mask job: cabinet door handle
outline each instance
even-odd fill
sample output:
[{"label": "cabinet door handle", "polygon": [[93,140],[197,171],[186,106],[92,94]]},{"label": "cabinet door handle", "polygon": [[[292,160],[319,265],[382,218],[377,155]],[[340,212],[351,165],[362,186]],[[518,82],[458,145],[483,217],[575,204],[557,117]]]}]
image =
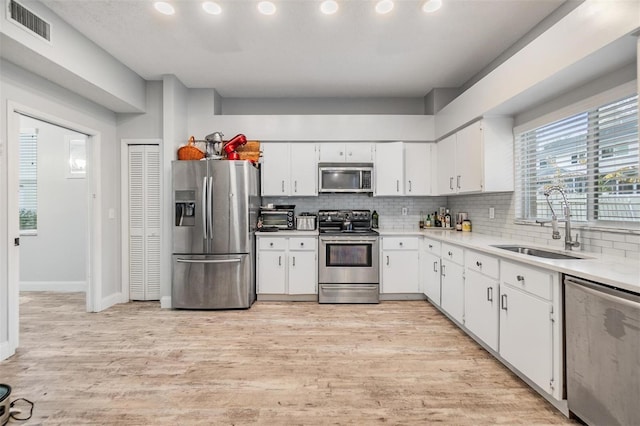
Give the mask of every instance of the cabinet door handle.
[{"label": "cabinet door handle", "polygon": [[455,189],[453,187],[453,177],[450,177],[450,190],[451,190]]},{"label": "cabinet door handle", "polygon": [[294,192],[298,193],[297,192],[297,180],[295,180],[294,183]]},{"label": "cabinet door handle", "polygon": [[459,190],[461,188],[460,183],[461,177],[459,174],[457,177],[457,183],[456,185]]},{"label": "cabinet door handle", "polygon": [[525,279],[524,276],[520,275],[517,275],[517,281],[522,282],[524,284]]},{"label": "cabinet door handle", "polygon": [[441,266],[441,276],[445,277],[446,276],[445,271],[445,266],[443,263]]},{"label": "cabinet door handle", "polygon": [[399,180],[397,180],[396,183],[397,188],[397,192],[399,192]]},{"label": "cabinet door handle", "polygon": [[507,296],[508,295],[505,294],[501,295],[501,309],[507,311]]},{"label": "cabinet door handle", "polygon": [[340,151],[339,154],[341,157],[344,156],[344,152],[342,151]]},{"label": "cabinet door handle", "polygon": [[296,256],[292,257],[292,266],[296,267],[295,266],[295,257]]},{"label": "cabinet door handle", "polygon": [[388,267],[389,263],[389,256],[386,256],[386,264]]},{"label": "cabinet door handle", "polygon": [[401,246],[403,246],[403,242],[401,242],[403,241],[399,242],[399,246],[403,247]]},{"label": "cabinet door handle", "polygon": [[448,256],[451,257],[452,257],[453,253],[450,251],[448,251]]},{"label": "cabinet door handle", "polygon": [[270,247],[273,247],[274,243],[272,242],[270,242],[269,246],[270,244]]},{"label": "cabinet door handle", "polygon": [[285,190],[284,189],[284,180],[282,180],[281,183],[281,191],[283,194]]},{"label": "cabinet door handle", "polygon": [[487,301],[492,302],[493,302],[493,288],[491,287],[487,287]]},{"label": "cabinet door handle", "polygon": [[434,247],[432,246],[434,245],[430,244],[428,246],[430,249]]},{"label": "cabinet door handle", "polygon": [[282,261],[282,257],[280,256],[279,256],[278,266],[281,266],[282,264],[281,259]]},{"label": "cabinet door handle", "polygon": [[433,266],[433,270],[434,272],[438,272],[437,267],[438,262],[436,261],[434,261]]},{"label": "cabinet door handle", "polygon": [[304,247],[304,242],[301,242],[300,245],[302,247]]},{"label": "cabinet door handle", "polygon": [[482,266],[482,262],[478,261],[476,261],[476,263],[477,267],[481,268]]},{"label": "cabinet door handle", "polygon": [[409,185],[409,192],[412,192],[412,181],[410,180],[408,181]]}]

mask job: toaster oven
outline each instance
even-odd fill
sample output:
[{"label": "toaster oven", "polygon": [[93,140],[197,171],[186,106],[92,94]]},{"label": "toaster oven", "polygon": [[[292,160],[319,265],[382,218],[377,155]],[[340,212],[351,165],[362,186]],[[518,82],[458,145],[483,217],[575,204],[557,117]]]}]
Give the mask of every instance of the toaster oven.
[{"label": "toaster oven", "polygon": [[294,209],[272,209],[268,210],[260,210],[260,228],[265,228],[291,230],[295,228],[294,213]]}]

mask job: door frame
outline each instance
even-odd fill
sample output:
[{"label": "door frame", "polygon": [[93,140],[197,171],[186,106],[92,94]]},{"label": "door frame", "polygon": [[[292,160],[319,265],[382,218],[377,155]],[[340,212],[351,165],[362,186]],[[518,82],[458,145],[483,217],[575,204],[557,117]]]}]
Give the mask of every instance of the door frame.
[{"label": "door frame", "polygon": [[87,214],[88,220],[87,237],[85,243],[87,255],[86,266],[86,312],[97,312],[106,308],[102,306],[102,274],[101,231],[102,219],[100,214],[102,201],[100,189],[101,173],[99,157],[101,142],[101,132],[75,122],[70,121],[14,101],[7,100],[7,133],[8,191],[7,208],[8,254],[7,258],[8,312],[8,356],[13,355],[19,344],[19,247],[12,242],[20,236],[18,215],[19,205],[18,191],[19,185],[19,144],[20,115],[24,115],[87,135]]},{"label": "door frame", "polygon": [[[159,147],[160,155],[162,159],[162,139],[156,138],[151,138],[147,139],[121,139],[121,205],[121,277],[121,292],[125,300],[130,301],[129,260],[130,253],[129,248],[129,199],[128,195],[129,191],[129,152],[128,150],[130,145],[155,145]],[[160,250],[163,254],[166,246],[166,239],[161,232],[160,245]],[[164,206],[164,200],[163,183],[161,178],[160,183],[160,205]],[[161,307],[172,307],[170,306],[163,306],[163,299],[161,296]],[[162,177],[162,171],[160,173]]]}]

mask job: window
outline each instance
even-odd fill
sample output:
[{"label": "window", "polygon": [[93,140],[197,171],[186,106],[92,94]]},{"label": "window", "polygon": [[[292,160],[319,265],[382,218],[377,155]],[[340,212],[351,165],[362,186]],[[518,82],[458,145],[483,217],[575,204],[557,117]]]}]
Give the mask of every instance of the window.
[{"label": "window", "polygon": [[[551,212],[543,194],[544,190],[551,185],[558,185],[564,189],[572,214],[572,220],[604,225],[640,223],[640,194],[638,124],[638,96],[632,95],[516,135],[516,160],[517,218],[527,220],[551,218]],[[562,211],[554,206],[561,200],[551,197],[555,212]]]},{"label": "window", "polygon": [[21,233],[34,233],[37,229],[37,129],[20,129],[19,152],[19,224]]}]

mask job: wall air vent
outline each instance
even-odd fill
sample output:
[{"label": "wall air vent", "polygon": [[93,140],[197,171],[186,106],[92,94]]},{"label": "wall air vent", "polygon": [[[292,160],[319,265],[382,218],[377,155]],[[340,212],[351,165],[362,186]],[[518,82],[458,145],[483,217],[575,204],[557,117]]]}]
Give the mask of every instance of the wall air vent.
[{"label": "wall air vent", "polygon": [[14,0],[10,0],[9,5],[10,18],[14,21],[45,40],[50,41],[50,24]]}]

